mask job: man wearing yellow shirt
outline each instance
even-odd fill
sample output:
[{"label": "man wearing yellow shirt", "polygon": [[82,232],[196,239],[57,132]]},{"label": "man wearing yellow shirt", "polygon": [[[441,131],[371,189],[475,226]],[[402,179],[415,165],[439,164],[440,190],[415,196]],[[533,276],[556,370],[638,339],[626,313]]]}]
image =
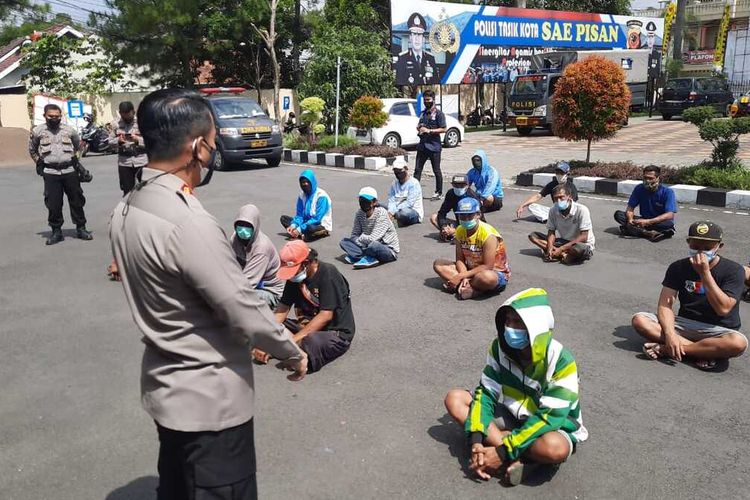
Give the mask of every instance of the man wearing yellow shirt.
[{"label": "man wearing yellow shirt", "polygon": [[460,300],[470,299],[488,293],[498,293],[504,290],[511,275],[505,245],[502,237],[494,227],[481,220],[481,207],[475,198],[463,198],[457,205],[455,212],[460,224],[455,233],[456,261],[439,259],[434,262],[433,268],[443,281],[443,286],[446,291],[456,293]]}]

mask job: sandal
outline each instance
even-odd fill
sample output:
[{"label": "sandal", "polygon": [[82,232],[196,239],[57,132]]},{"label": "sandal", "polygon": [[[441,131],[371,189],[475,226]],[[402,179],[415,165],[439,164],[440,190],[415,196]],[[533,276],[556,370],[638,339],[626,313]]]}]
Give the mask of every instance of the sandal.
[{"label": "sandal", "polygon": [[516,486],[522,483],[522,481],[528,477],[539,465],[535,463],[525,463],[518,461],[510,464],[507,468],[505,473],[504,482],[509,486]]},{"label": "sandal", "polygon": [[747,288],[743,294],[742,293],[741,299],[746,302],[750,302],[750,288]]},{"label": "sandal", "polygon": [[699,359],[694,361],[695,367],[703,371],[714,371],[717,365],[717,361],[714,359]]},{"label": "sandal", "polygon": [[657,343],[643,343],[642,350],[646,357],[651,360],[655,360],[663,357],[661,350],[661,344]]},{"label": "sandal", "polygon": [[475,295],[475,291],[470,284],[459,288],[456,292],[458,300],[467,300],[473,298]]}]

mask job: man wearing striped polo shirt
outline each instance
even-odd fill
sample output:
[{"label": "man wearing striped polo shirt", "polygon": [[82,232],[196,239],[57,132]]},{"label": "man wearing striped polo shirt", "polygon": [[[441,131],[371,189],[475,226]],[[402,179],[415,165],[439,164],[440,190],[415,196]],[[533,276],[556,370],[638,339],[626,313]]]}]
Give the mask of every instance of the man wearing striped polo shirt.
[{"label": "man wearing striped polo shirt", "polygon": [[398,236],[387,209],[378,205],[376,189],[368,186],[361,189],[358,196],[360,209],[356,212],[351,236],[341,240],[340,246],[346,253],[345,260],[356,269],[362,269],[397,260],[397,256],[400,250]]}]

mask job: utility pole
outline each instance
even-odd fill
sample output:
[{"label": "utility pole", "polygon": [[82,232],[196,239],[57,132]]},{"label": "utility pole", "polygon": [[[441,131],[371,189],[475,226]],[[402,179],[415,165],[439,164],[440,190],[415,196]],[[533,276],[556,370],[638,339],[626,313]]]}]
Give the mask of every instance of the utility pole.
[{"label": "utility pole", "polygon": [[335,124],[335,138],[334,140],[335,146],[338,146],[339,126],[339,117],[340,95],[340,74],[341,58],[339,55],[337,58],[337,70],[336,93],[336,101]]},{"label": "utility pole", "polygon": [[672,59],[682,61],[683,54],[682,53],[683,33],[685,22],[685,15],[687,0],[677,0],[676,15],[673,29],[674,37],[674,47],[672,57]]}]

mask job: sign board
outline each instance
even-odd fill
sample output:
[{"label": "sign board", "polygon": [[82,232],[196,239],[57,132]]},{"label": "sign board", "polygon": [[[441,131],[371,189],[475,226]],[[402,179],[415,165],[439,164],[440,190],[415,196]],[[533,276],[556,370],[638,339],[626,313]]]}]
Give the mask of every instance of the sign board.
[{"label": "sign board", "polygon": [[82,112],[80,117],[71,117],[68,103],[71,102],[61,98],[39,94],[33,95],[33,111],[32,126],[36,126],[45,123],[43,108],[48,104],[56,104],[63,112],[63,123],[70,125],[79,130],[88,124],[82,118],[85,113],[93,113],[92,105],[77,101],[82,103]]},{"label": "sign board", "polygon": [[72,119],[83,118],[84,114],[84,102],[80,100],[72,100],[68,101],[67,100],[68,117]]},{"label": "sign board", "polygon": [[661,48],[664,29],[663,19],[587,13],[499,7],[480,5],[443,3],[426,0],[401,0],[391,2],[391,54],[397,85],[450,84],[501,81],[505,78],[511,79],[529,71],[531,56],[555,50],[566,49],[592,50],[641,49],[648,51]]},{"label": "sign board", "polygon": [[711,64],[714,62],[715,54],[715,50],[698,50],[694,51],[690,51],[684,54],[685,57],[683,59],[686,64]]},{"label": "sign board", "polygon": [[282,107],[284,111],[288,111],[290,108],[291,101],[289,96],[284,96],[283,98]]}]

